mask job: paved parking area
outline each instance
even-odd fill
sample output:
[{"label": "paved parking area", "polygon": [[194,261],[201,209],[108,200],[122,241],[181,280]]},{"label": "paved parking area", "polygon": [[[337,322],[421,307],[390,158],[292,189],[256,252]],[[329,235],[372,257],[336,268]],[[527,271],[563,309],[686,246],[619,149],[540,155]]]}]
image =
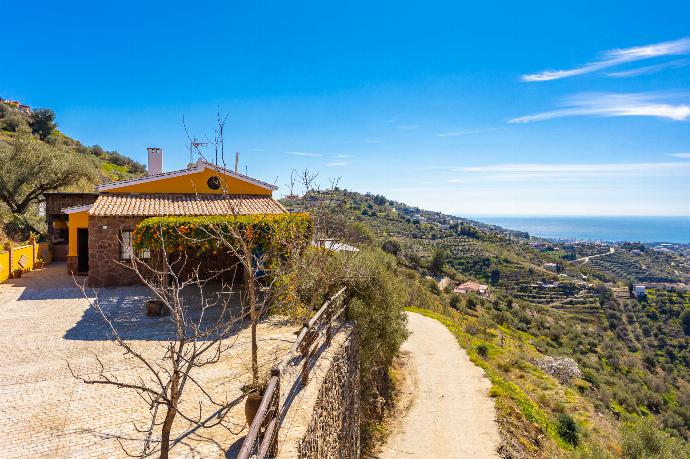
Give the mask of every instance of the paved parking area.
[{"label": "paved parking area", "polygon": [[[135,452],[143,436],[135,430],[133,423],[147,420],[148,408],[135,392],[108,386],[88,385],[74,378],[68,370],[67,362],[81,375],[95,374],[99,368],[95,356],[102,360],[108,373],[124,379],[145,373],[137,362],[123,357],[122,350],[111,341],[108,327],[69,277],[64,264],[53,264],[43,270],[25,274],[23,278],[0,284],[0,456],[9,458],[30,457],[126,457],[117,440]],[[248,382],[249,354],[249,331],[241,328],[235,337],[234,346],[221,361],[200,370],[196,376],[214,396],[228,402],[231,406],[227,419],[232,431],[220,427],[190,431],[190,424],[177,417],[173,432],[176,443],[172,451],[173,457],[233,457],[246,432],[241,385]],[[98,289],[89,295],[98,295],[107,313],[125,338],[139,351],[153,359],[162,355],[163,345],[171,332],[170,322],[163,318],[145,317],[143,304],[148,295],[144,287]],[[260,361],[268,368],[285,353],[294,338],[294,327],[271,318],[260,325]],[[198,406],[199,393],[189,388],[187,406]],[[211,416],[215,410],[204,406],[203,417]]]}]

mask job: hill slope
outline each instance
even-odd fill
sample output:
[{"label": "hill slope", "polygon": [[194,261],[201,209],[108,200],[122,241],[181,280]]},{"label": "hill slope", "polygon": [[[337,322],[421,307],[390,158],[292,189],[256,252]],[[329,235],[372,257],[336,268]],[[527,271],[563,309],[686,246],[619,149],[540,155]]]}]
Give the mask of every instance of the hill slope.
[{"label": "hill slope", "polygon": [[[0,147],[4,164],[0,164],[3,174],[0,178],[3,186],[2,201],[0,205],[0,240],[9,239],[24,241],[30,231],[43,231],[43,218],[39,216],[38,206],[42,193],[48,191],[93,191],[95,184],[121,180],[143,175],[146,170],[143,165],[114,151],[107,151],[97,145],[88,147],[57,130],[54,113],[47,109],[40,109],[33,112],[18,109],[16,105],[5,103],[0,98]],[[65,179],[71,176],[80,179]]]},{"label": "hill slope", "polygon": [[[687,442],[690,430],[690,341],[681,323],[684,315],[690,316],[690,294],[673,289],[651,288],[646,298],[632,299],[627,293],[628,279],[611,272],[601,272],[595,265],[570,262],[575,254],[571,247],[555,244],[543,252],[544,241],[531,240],[528,235],[412,207],[377,196],[337,190],[308,193],[305,197],[282,200],[290,210],[312,208],[315,201],[360,233],[363,243],[374,244],[395,255],[399,265],[426,283],[429,295],[423,312],[444,322],[476,363],[484,368],[493,384],[491,394],[495,397],[504,443],[502,451],[505,457],[613,457],[628,456],[655,442],[664,445],[678,457],[689,457]],[[452,293],[452,286],[470,279],[491,285],[490,298]],[[553,262],[560,273],[544,268]],[[655,425],[643,420],[656,419]]]}]

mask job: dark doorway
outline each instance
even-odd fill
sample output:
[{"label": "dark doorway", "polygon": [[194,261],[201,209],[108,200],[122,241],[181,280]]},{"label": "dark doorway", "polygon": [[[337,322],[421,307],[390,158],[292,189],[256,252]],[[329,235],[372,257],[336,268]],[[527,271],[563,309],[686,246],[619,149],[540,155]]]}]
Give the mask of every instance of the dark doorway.
[{"label": "dark doorway", "polygon": [[88,241],[88,229],[84,228],[77,228],[77,244],[78,264],[77,269],[79,274],[82,275],[88,273],[89,269]]}]

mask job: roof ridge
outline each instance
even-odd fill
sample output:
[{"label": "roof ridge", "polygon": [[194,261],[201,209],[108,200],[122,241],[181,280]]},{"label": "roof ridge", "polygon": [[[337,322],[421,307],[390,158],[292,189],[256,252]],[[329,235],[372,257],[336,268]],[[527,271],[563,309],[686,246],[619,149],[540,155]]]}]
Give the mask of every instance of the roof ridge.
[{"label": "roof ridge", "polygon": [[133,184],[153,181],[170,176],[177,176],[200,172],[205,169],[209,168],[225,174],[256,185],[274,191],[278,189],[278,187],[258,179],[242,174],[233,171],[224,167],[212,164],[207,161],[200,159],[194,166],[173,171],[162,172],[158,174],[148,175],[125,180],[111,182],[95,186],[98,192]]}]

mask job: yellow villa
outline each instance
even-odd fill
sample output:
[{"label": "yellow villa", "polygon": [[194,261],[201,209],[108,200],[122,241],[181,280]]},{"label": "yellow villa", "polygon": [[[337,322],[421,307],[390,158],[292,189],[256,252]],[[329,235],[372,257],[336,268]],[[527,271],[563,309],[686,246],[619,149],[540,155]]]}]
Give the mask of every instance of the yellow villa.
[{"label": "yellow villa", "polygon": [[277,214],[287,212],[271,195],[278,187],[200,159],[183,170],[163,172],[161,148],[149,148],[148,176],[100,185],[94,193],[46,193],[46,211],[50,240],[53,245],[54,259],[67,261],[67,268],[70,273],[88,276],[88,285],[98,287],[138,284],[139,279],[133,271],[117,261],[127,261],[132,257],[132,233],[140,221],[152,216],[206,216],[235,214]]}]

